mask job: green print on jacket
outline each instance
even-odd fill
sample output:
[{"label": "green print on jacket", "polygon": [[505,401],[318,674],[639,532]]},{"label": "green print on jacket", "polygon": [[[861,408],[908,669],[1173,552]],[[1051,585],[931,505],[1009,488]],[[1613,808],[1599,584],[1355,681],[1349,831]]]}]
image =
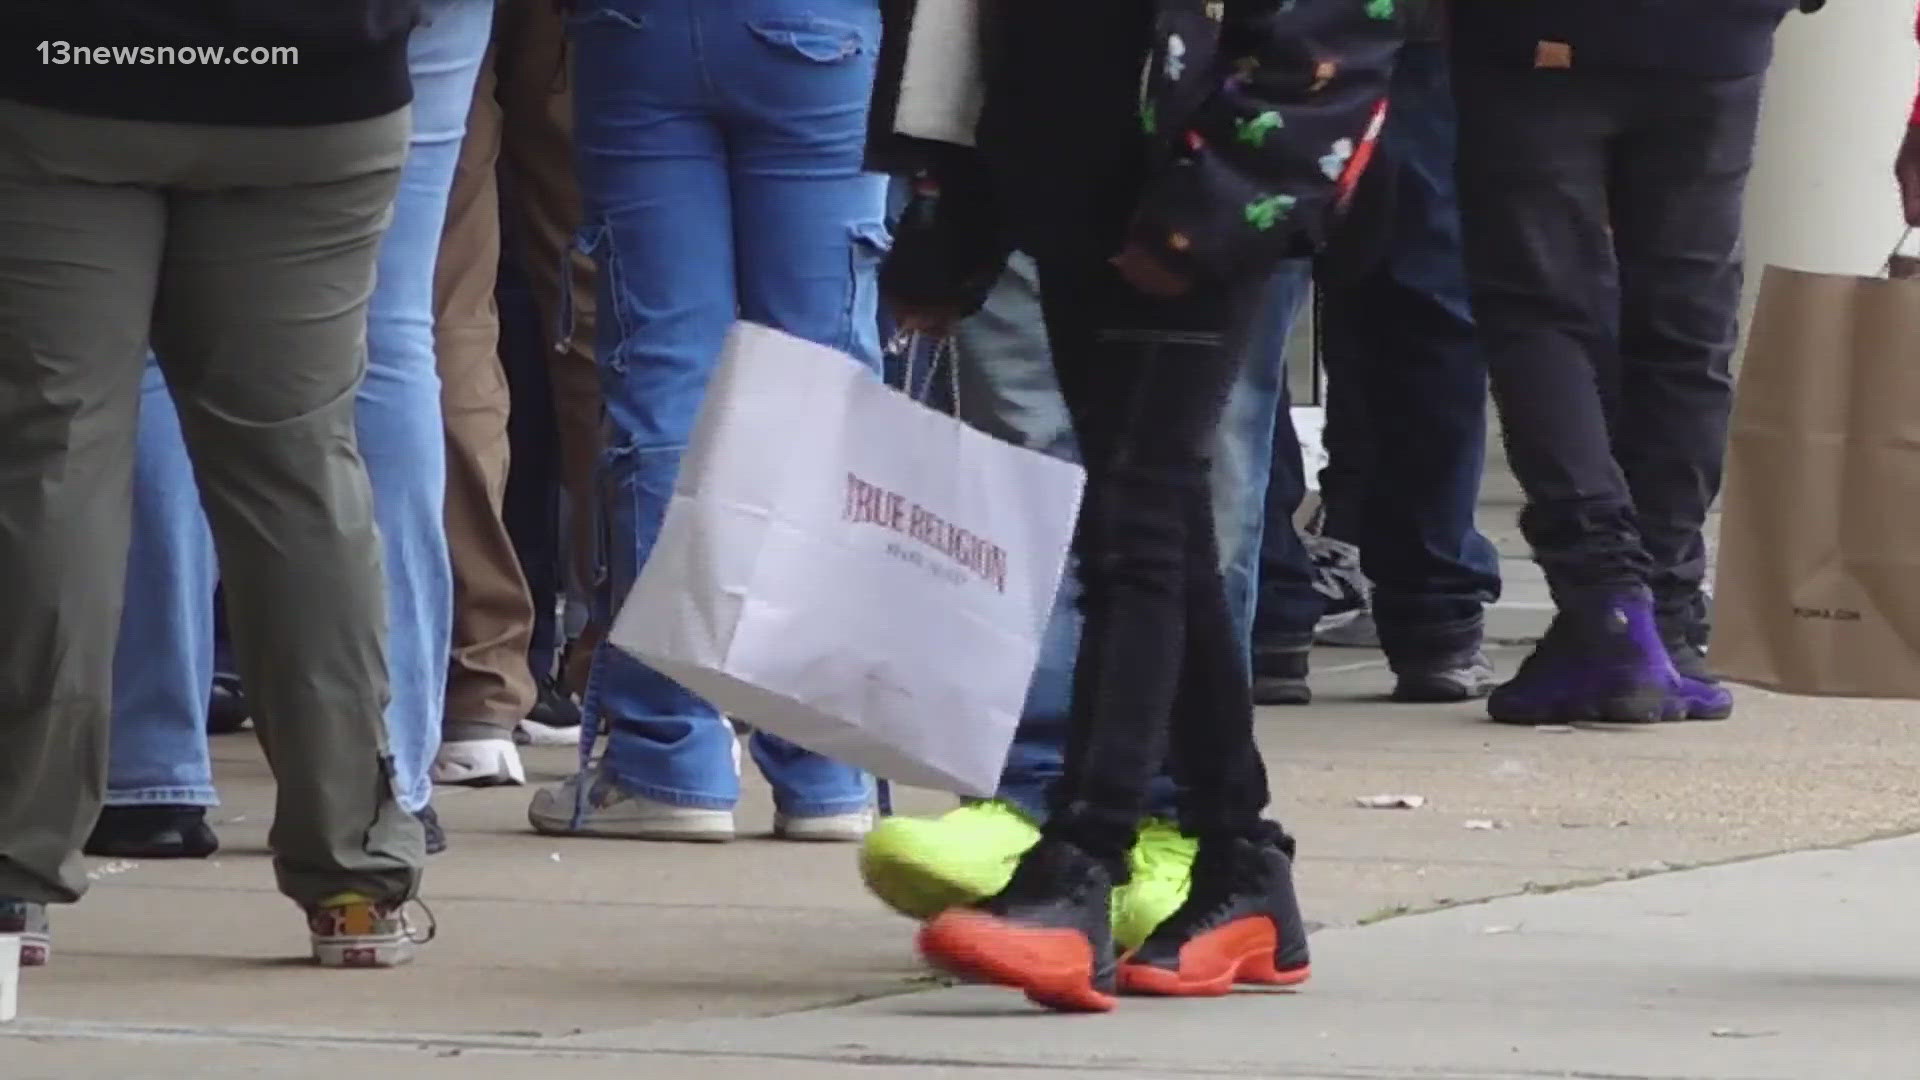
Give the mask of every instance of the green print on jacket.
[{"label": "green print on jacket", "polygon": [[1297,201],[1294,196],[1283,194],[1277,194],[1256,201],[1247,205],[1244,210],[1244,215],[1248,223],[1261,232],[1273,229],[1286,216],[1291,213]]},{"label": "green print on jacket", "polygon": [[1254,147],[1262,147],[1270,133],[1283,127],[1285,122],[1278,112],[1266,111],[1250,119],[1239,119],[1235,121],[1236,134],[1240,141]]},{"label": "green print on jacket", "polygon": [[1369,17],[1378,20],[1389,20],[1395,17],[1396,0],[1368,0],[1366,10]]}]

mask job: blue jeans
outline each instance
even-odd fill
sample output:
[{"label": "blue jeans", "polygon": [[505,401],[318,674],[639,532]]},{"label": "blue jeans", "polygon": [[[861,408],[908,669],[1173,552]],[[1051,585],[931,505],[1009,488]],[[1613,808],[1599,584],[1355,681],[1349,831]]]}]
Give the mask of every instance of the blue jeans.
[{"label": "blue jeans", "polygon": [[[1356,545],[1373,588],[1373,611],[1386,650],[1396,656],[1451,651],[1477,642],[1484,608],[1501,594],[1497,552],[1475,525],[1485,455],[1487,372],[1469,302],[1454,174],[1456,123],[1444,46],[1417,43],[1404,48],[1392,82],[1393,109],[1382,135],[1382,166],[1396,170],[1394,220],[1386,256],[1368,274],[1323,291],[1324,355],[1329,381],[1326,443],[1333,466],[1323,476],[1327,535]],[[1259,632],[1310,633],[1319,609],[1301,610],[1296,591],[1269,590],[1262,602]],[[1285,585],[1269,574],[1268,586]]]},{"label": "blue jeans", "polygon": [[[598,600],[603,617],[627,594],[657,537],[681,461],[728,328],[739,317],[843,350],[879,370],[877,266],[886,246],[884,178],[861,173],[865,128],[880,32],[879,0],[584,0],[572,24],[578,169],[585,209],[582,243],[600,266],[598,342],[608,435],[601,468],[608,566]],[[731,809],[739,795],[728,724],[711,705],[617,649],[602,645],[594,656],[583,707],[590,731],[610,731],[604,769],[620,787],[646,798],[692,808]],[[755,735],[750,747],[785,814],[826,815],[863,809],[872,797],[866,774],[766,735]]]},{"label": "blue jeans", "polygon": [[[410,57],[415,89],[412,142],[390,228],[382,243],[368,326],[368,370],[357,396],[358,443],[370,474],[387,570],[391,696],[387,718],[400,801],[409,811],[424,807],[431,795],[430,768],[440,738],[453,591],[444,528],[444,437],[432,328],[432,277],[450,188],[480,62],[490,37],[493,5],[485,0],[428,0],[426,21],[411,36]],[[157,365],[149,363],[138,435],[135,514],[126,599],[114,671],[114,711],[107,805],[217,805],[205,729],[214,658],[215,557],[177,417]]]},{"label": "blue jeans", "polygon": [[[1230,395],[1220,429],[1213,467],[1214,509],[1228,598],[1249,656],[1262,538],[1267,526],[1264,498],[1276,429],[1277,403],[1285,393],[1284,343],[1311,279],[1307,263],[1286,264],[1274,277],[1269,300],[1244,329],[1242,374]],[[957,328],[958,412],[969,423],[1012,443],[1068,459],[1077,456],[1071,423],[1050,365],[1033,264],[1023,256],[1015,256],[984,310]],[[1047,815],[1047,790],[1063,772],[1073,678],[1080,636],[1078,577],[1071,570],[1064,579],[1043,641],[1039,661],[1003,775],[999,795],[1038,820]],[[1171,780],[1163,776],[1151,790],[1149,813],[1172,817],[1175,792]]]}]

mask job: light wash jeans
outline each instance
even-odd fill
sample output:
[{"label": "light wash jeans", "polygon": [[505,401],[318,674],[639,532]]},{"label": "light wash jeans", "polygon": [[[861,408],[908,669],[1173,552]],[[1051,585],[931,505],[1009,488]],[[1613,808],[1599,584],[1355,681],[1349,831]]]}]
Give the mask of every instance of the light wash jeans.
[{"label": "light wash jeans", "polygon": [[[386,716],[401,806],[413,812],[426,805],[432,792],[428,772],[440,738],[453,592],[444,529],[444,435],[432,327],[432,284],[447,200],[480,62],[490,38],[493,10],[491,0],[427,0],[426,19],[411,36],[410,63],[414,83],[413,134],[389,231],[382,242],[368,328],[368,371],[357,395],[358,444],[370,474],[387,569],[391,697]],[[115,663],[108,805],[217,805],[205,728],[214,663],[213,593],[217,582],[216,559],[176,414],[157,366],[150,362],[144,387],[135,482],[135,516],[124,613]]]},{"label": "light wash jeans", "polygon": [[[599,266],[598,343],[608,435],[602,463],[607,570],[597,601],[603,617],[624,599],[657,538],[675,478],[729,325],[740,317],[841,349],[878,368],[877,266],[885,248],[885,179],[860,172],[880,30],[880,0],[579,0],[572,23],[577,154],[586,221],[581,240]],[[583,707],[588,733],[610,732],[602,769],[619,787],[645,798],[690,808],[731,809],[739,796],[730,725],[711,705],[617,649],[602,645],[594,657]],[[805,816],[853,812],[869,805],[873,786],[864,773],[763,734],[750,745],[783,813]],[[583,739],[583,767],[593,751],[592,737]]]},{"label": "light wash jeans", "polygon": [[[1216,446],[1212,482],[1216,524],[1228,597],[1250,665],[1251,630],[1258,593],[1259,559],[1267,521],[1265,506],[1280,402],[1285,391],[1284,348],[1293,320],[1310,287],[1310,265],[1304,261],[1284,265],[1273,278],[1267,299],[1242,330],[1243,371],[1228,400]],[[955,346],[958,414],[970,424],[1018,445],[1066,458],[1076,457],[1071,423],[1052,373],[1033,263],[1016,254],[984,310],[958,327]],[[1080,633],[1077,577],[1070,571],[1064,579],[1001,782],[1000,796],[1039,820],[1047,814],[1047,788],[1061,775],[1070,723],[1069,708]],[[1150,795],[1149,813],[1171,815],[1174,795],[1171,781],[1163,776]]]}]

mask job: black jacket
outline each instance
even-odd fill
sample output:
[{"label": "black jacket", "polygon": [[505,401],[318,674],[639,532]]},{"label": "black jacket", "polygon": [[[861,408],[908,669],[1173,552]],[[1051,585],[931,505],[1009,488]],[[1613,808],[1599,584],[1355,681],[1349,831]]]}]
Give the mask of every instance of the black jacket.
[{"label": "black jacket", "polygon": [[419,17],[420,0],[0,0],[0,42],[8,51],[0,67],[0,97],[79,114],[125,119],[218,124],[308,125],[351,121],[383,115],[410,103],[412,90],[407,65],[408,35]]},{"label": "black jacket", "polygon": [[[1393,60],[1405,34],[1404,11],[1396,0],[1154,0],[1152,49],[1142,57],[1138,117],[1126,138],[1141,140],[1149,164],[1132,216],[1130,236],[1175,266],[1216,279],[1247,280],[1265,273],[1282,259],[1310,254],[1325,243],[1369,158],[1384,111]],[[899,173],[937,161],[945,172],[964,171],[965,155],[893,137],[893,102],[913,0],[884,0],[891,51],[884,46],[869,157],[873,165]],[[981,156],[1033,152],[1032,144],[1011,150],[983,137]],[[974,230],[986,224],[975,209],[950,211]],[[989,96],[994,82],[989,54]]]},{"label": "black jacket", "polygon": [[1570,68],[1586,71],[1654,72],[1708,78],[1729,78],[1761,73],[1771,61],[1775,31],[1786,14],[1795,9],[1816,10],[1823,3],[1798,0],[1451,0],[1452,32],[1456,55],[1464,61],[1535,67],[1542,41],[1569,46]]}]

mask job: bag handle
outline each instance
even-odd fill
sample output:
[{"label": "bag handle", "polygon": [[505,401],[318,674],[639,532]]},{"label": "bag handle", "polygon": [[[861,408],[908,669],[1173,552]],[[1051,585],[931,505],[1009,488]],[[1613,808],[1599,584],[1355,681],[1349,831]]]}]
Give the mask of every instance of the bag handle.
[{"label": "bag handle", "polygon": [[[887,343],[884,351],[889,355],[901,358],[900,384],[897,388],[919,403],[931,405],[933,381],[944,366],[948,378],[949,404],[954,416],[961,415],[960,384],[954,338],[950,333],[934,339],[928,349],[929,335],[916,331],[898,330]],[[915,375],[915,360],[924,355],[927,360],[924,376],[917,381]]]},{"label": "bag handle", "polygon": [[1920,279],[1920,255],[1907,255],[1903,253],[1917,230],[1912,226],[1907,226],[1882,265],[1881,275],[1892,280],[1907,280]]}]

